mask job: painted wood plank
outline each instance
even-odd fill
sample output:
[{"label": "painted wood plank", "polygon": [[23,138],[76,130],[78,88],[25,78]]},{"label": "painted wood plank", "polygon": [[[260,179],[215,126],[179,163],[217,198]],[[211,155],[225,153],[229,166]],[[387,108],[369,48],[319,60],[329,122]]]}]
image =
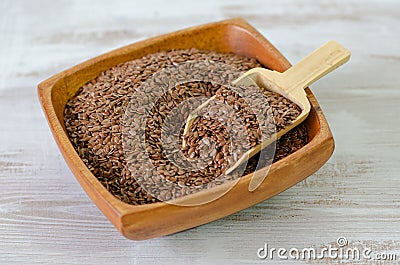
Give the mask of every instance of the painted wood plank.
[{"label": "painted wood plank", "polygon": [[[399,1],[346,1],[342,0],[324,1],[216,1],[95,1],[16,1],[2,0],[0,6],[0,188],[0,264],[259,264],[265,264],[269,261],[258,259],[256,251],[266,243],[275,247],[297,248],[333,244],[338,236],[345,236],[351,244],[371,245],[376,251],[394,251],[400,256],[400,154],[398,114],[400,110],[400,36]],[[77,63],[106,51],[149,37],[194,25],[237,16],[245,18],[276,45],[294,63],[329,39],[336,39],[352,51],[352,58],[349,64],[316,83],[312,88],[326,114],[336,141],[336,151],[330,161],[319,171],[301,183],[265,202],[215,222],[174,235],[141,242],[135,242],[124,239],[85,195],[65,164],[52,138],[36,96],[36,84],[51,75]],[[333,259],[326,264],[338,264]],[[271,263],[288,263],[276,260]]]}]

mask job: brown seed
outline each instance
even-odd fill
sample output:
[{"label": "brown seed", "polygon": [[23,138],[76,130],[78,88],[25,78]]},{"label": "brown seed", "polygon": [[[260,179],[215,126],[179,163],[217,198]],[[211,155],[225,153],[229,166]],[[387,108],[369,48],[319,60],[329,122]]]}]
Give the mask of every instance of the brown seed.
[{"label": "brown seed", "polygon": [[[233,173],[215,181],[215,178],[222,173],[232,159],[236,160],[241,152],[260,141],[261,134],[272,132],[280,129],[289,124],[299,113],[298,108],[289,100],[268,91],[263,91],[270,106],[266,113],[256,113],[262,116],[264,123],[259,125],[252,111],[259,111],[257,105],[263,103],[255,98],[252,107],[246,106],[246,101],[233,91],[222,85],[217,85],[227,80],[233,80],[246,70],[262,66],[254,59],[234,55],[191,49],[189,50],[175,50],[150,54],[141,58],[120,64],[106,71],[79,89],[76,95],[67,102],[64,115],[66,128],[71,141],[82,160],[105,187],[120,200],[133,205],[152,203],[194,193],[204,188],[210,188],[239,177]],[[250,144],[233,142],[225,126],[217,119],[198,117],[194,122],[187,140],[190,145],[181,150],[196,165],[200,165],[207,160],[206,167],[200,171],[192,171],[177,167],[168,160],[160,138],[162,133],[168,134],[168,127],[166,132],[162,132],[162,123],[175,107],[190,97],[205,96],[211,97],[216,94],[222,102],[231,106],[244,121]],[[176,76],[201,80],[203,73],[218,82],[195,82],[183,83],[175,87],[169,92],[159,95],[154,94],[154,87],[171,80],[170,76],[155,79],[153,84],[147,87],[142,86],[147,79],[160,69],[186,61],[198,61],[207,62],[198,69],[190,69],[180,66]],[[283,136],[277,143],[275,157],[262,157],[256,156],[249,160],[244,174],[254,171],[258,162],[266,163],[272,159],[276,161],[299,149],[307,143],[307,132],[305,126],[301,125]],[[130,109],[130,101],[150,102],[156,96],[160,99],[145,124],[133,118],[146,112],[144,108]],[[142,161],[149,159],[139,152],[143,148],[147,150],[156,169],[154,175],[147,177],[145,169],[141,168]],[[208,61],[227,63],[238,70],[234,72],[220,69]],[[144,148],[134,137],[140,129],[145,131],[147,146]],[[234,116],[230,117],[225,109],[215,106],[211,114],[224,116],[234,122]],[[177,147],[171,147],[172,161],[180,146],[179,142]],[[186,120],[182,111],[176,122],[181,124]],[[129,126],[129,132],[126,136],[123,130],[125,121]],[[129,147],[129,151],[124,150],[124,145]],[[216,144],[210,146],[211,140]],[[210,139],[208,142],[201,139]]]}]

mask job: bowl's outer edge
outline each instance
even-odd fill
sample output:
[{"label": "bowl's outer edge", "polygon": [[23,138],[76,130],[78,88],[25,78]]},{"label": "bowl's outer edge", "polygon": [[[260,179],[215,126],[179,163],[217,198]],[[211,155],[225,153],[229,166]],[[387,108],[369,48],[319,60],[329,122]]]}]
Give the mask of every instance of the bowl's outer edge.
[{"label": "bowl's outer edge", "polygon": [[[215,27],[219,25],[231,25],[239,27],[253,35],[262,45],[267,46],[271,55],[281,63],[273,68],[278,71],[283,71],[291,65],[280,52],[255,29],[242,19],[231,19],[203,25],[153,38],[112,51],[94,58],[62,72],[44,81],[38,85],[38,95],[56,142],[73,173],[84,189],[100,209],[107,217],[127,238],[139,240],[170,234],[209,222],[246,208],[273,196],[283,191],[297,183],[316,171],[328,160],[334,149],[333,137],[322,111],[311,91],[307,88],[307,93],[318,123],[319,131],[315,136],[312,141],[300,150],[272,165],[265,181],[256,191],[249,192],[247,188],[252,175],[245,176],[223,197],[211,203],[199,206],[188,207],[171,205],[166,203],[157,203],[148,205],[134,206],[123,203],[106,190],[103,186],[87,168],[77,154],[64,131],[55,111],[52,100],[52,90],[58,82],[64,82],[63,86],[68,86],[66,78],[71,74],[118,53],[127,53],[132,47],[145,45],[149,41],[154,41],[187,31]],[[296,176],[291,176],[296,169]],[[247,200],[243,200],[242,196],[246,196]]]}]

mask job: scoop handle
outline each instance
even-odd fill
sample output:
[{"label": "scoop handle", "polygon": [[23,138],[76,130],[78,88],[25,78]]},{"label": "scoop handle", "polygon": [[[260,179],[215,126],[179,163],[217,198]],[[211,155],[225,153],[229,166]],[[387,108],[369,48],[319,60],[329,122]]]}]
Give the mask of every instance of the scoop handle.
[{"label": "scoop handle", "polygon": [[287,70],[282,74],[280,82],[282,89],[290,93],[297,89],[303,89],[307,87],[311,84],[348,61],[350,57],[350,53],[347,49],[337,42],[332,40],[320,47],[303,59],[298,63]]}]

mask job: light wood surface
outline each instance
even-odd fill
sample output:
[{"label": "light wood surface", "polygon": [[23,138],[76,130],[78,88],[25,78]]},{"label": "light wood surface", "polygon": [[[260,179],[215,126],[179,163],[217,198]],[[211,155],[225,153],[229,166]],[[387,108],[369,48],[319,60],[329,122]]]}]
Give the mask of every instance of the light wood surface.
[{"label": "light wood surface", "polygon": [[[305,247],[326,245],[335,241],[338,236],[345,236],[352,245],[358,243],[371,246],[378,250],[396,252],[400,257],[400,164],[398,119],[400,95],[400,20],[398,16],[400,5],[398,1],[262,1],[226,1],[172,2],[98,1],[94,4],[88,1],[5,1],[0,1],[0,183],[2,190],[0,197],[0,264],[273,264],[278,263],[258,259],[256,252],[265,243],[275,247]],[[36,85],[44,79],[76,63],[123,45],[185,27],[237,16],[243,16],[284,53],[293,63],[329,39],[336,39],[352,52],[352,60],[343,68],[317,82],[311,87],[328,119],[336,141],[336,150],[330,161],[314,175],[283,193],[253,207],[212,223],[175,235],[139,242],[130,241],[122,237],[86,195],[67,167],[53,140],[36,95]],[[328,260],[324,264],[338,264]]]}]

